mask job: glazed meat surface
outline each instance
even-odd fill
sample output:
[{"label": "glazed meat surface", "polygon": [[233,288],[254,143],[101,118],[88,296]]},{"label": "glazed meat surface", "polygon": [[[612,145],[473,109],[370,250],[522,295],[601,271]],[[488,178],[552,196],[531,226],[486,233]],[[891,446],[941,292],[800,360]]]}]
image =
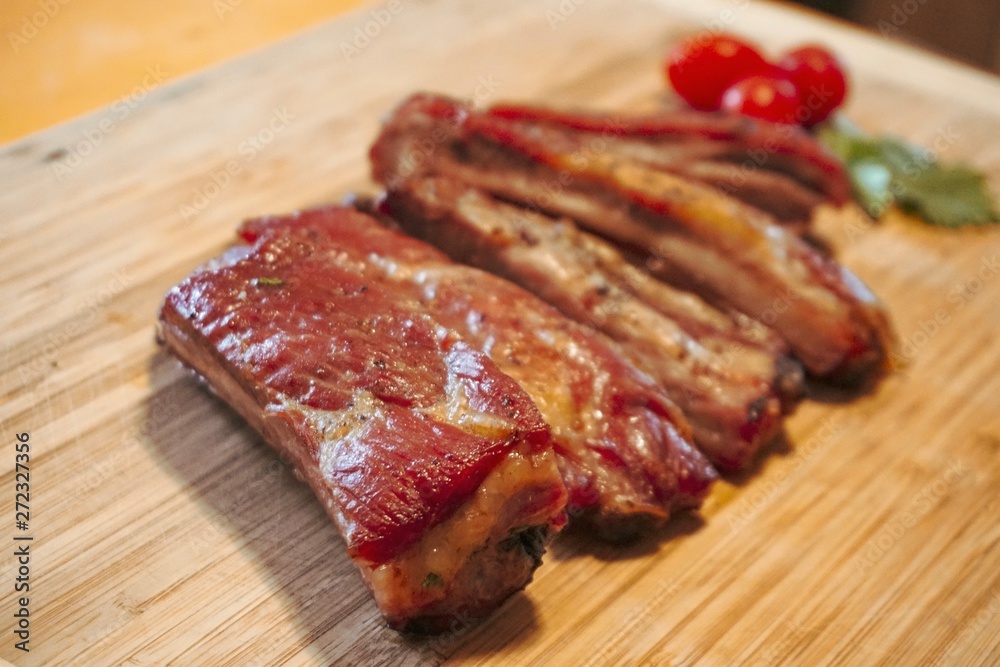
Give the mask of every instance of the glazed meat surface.
[{"label": "glazed meat surface", "polygon": [[[674,403],[652,379],[637,370],[606,339],[561,315],[558,311],[512,283],[482,271],[454,263],[441,252],[424,243],[383,227],[370,217],[341,207],[304,212],[297,221],[328,241],[331,260],[355,267],[365,284],[407,299],[419,310],[487,355],[526,390],[551,428],[553,445],[569,495],[568,510],[571,520],[588,526],[607,539],[629,539],[668,519],[673,512],[699,505],[716,475],[710,464],[690,442],[690,427]],[[243,231],[251,236],[280,222],[264,220],[249,223]]]},{"label": "glazed meat surface", "polygon": [[824,202],[839,207],[851,200],[851,185],[844,168],[816,139],[800,128],[788,124],[770,123],[735,114],[699,112],[687,108],[667,109],[644,115],[633,115],[564,111],[522,104],[499,104],[486,110],[485,114],[528,125],[542,125],[584,134],[590,150],[614,153],[712,185],[774,215],[782,221],[807,225],[816,206]]},{"label": "glazed meat surface", "polygon": [[573,218],[582,225],[642,255],[657,276],[693,290],[716,305],[735,309],[774,328],[811,374],[829,381],[854,382],[871,376],[883,369],[894,340],[886,313],[876,298],[854,274],[780,225],[769,214],[718,192],[715,188],[607,152],[589,151],[572,135],[541,123],[532,125],[495,114],[476,113],[463,104],[438,96],[416,95],[403,103],[386,124],[371,151],[374,177],[391,189],[413,175],[442,175],[452,177],[532,209]]},{"label": "glazed meat surface", "polygon": [[545,423],[527,394],[483,354],[448,332],[409,300],[366,280],[363,270],[341,257],[328,230],[292,215],[247,230],[242,244],[186,279],[168,293],[161,312],[161,339],[169,350],[195,371],[293,464],[298,475],[308,483],[337,526],[353,559],[390,625],[403,630],[430,631],[447,628],[454,618],[485,614],[529,581],[549,537],[563,526],[566,497]]},{"label": "glazed meat surface", "polygon": [[[717,310],[714,314],[726,322],[712,331],[705,321],[696,323],[697,338],[665,313],[674,302],[696,300],[695,296],[682,294],[634,269],[608,244],[577,229],[568,219],[557,220],[499,201],[458,181],[445,178],[413,178],[387,193],[383,208],[410,233],[440,247],[452,257],[508,278],[544,298],[570,317],[608,334],[634,363],[658,380],[692,423],[695,442],[716,466],[726,469],[745,468],[761,445],[780,429],[783,397],[788,409],[798,394],[800,373],[792,361],[732,335],[739,327]],[[673,309],[700,312],[713,310],[703,302],[698,307]],[[667,304],[661,311],[653,305]]]}]

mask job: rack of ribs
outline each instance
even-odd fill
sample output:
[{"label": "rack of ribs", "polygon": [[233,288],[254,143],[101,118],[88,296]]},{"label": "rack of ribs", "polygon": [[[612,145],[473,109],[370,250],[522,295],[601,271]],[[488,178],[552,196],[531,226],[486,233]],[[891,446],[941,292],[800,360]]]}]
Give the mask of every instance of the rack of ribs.
[{"label": "rack of ribs", "polygon": [[[551,430],[552,443],[569,495],[567,510],[572,521],[609,540],[629,540],[666,521],[674,512],[698,506],[716,477],[714,469],[690,441],[690,426],[675,404],[653,380],[639,371],[601,335],[566,318],[554,308],[505,279],[453,261],[432,246],[376,223],[374,218],[345,208],[321,208],[301,214],[298,221],[324,235],[340,261],[352,264],[368,284],[408,299],[420,310],[482,352],[526,390]],[[283,222],[260,221],[246,223],[243,233]]]},{"label": "rack of ribs", "polygon": [[161,339],[291,462],[326,507],[388,622],[399,629],[434,631],[448,626],[454,617],[483,615],[529,581],[547,537],[561,528],[567,516],[611,539],[632,537],[667,519],[674,511],[698,506],[717,474],[689,441],[688,422],[655,382],[635,368],[601,336],[573,322],[531,294],[496,276],[454,263],[438,251],[350,207],[325,207],[293,215],[248,221],[240,230],[243,243],[172,289],[161,312]]},{"label": "rack of ribs", "polygon": [[695,442],[717,467],[728,470],[745,468],[762,445],[780,429],[782,414],[791,408],[800,392],[801,371],[793,360],[781,355],[782,343],[758,331],[756,336],[745,335],[739,323],[690,294],[680,292],[634,268],[608,243],[579,230],[567,219],[557,220],[498,200],[457,180],[438,177],[409,179],[387,193],[381,208],[399,222],[407,232],[439,247],[452,257],[509,279],[534,292],[568,316],[603,332],[637,365],[659,381],[691,422]]},{"label": "rack of ribs", "polygon": [[709,186],[614,151],[594,149],[593,136],[566,127],[567,123],[535,122],[505,111],[478,112],[453,99],[419,93],[400,104],[370,150],[374,177],[392,191],[412,176],[449,176],[533,210],[572,219],[639,257],[657,277],[694,291],[718,307],[736,310],[775,329],[810,374],[829,382],[853,383],[873,377],[885,367],[895,341],[887,315],[878,300],[854,274],[783,226],[772,215]]}]

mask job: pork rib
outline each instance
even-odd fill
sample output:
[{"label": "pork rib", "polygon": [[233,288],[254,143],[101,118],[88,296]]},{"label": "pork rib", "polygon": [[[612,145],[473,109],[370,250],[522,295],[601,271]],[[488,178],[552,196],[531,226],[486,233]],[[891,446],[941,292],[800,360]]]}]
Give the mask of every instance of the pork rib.
[{"label": "pork rib", "polygon": [[623,245],[641,249],[656,261],[650,264],[665,279],[682,282],[719,305],[730,306],[776,329],[811,374],[832,381],[856,381],[883,367],[894,340],[885,310],[855,275],[777,224],[771,216],[719,193],[713,188],[601,152],[587,152],[566,133],[538,125],[528,129],[501,116],[476,114],[463,104],[438,96],[416,95],[401,104],[371,149],[374,176],[391,188],[414,174],[452,176],[496,195],[551,214],[567,216]]},{"label": "pork rib", "polygon": [[638,116],[563,111],[523,104],[497,104],[486,110],[485,114],[516,122],[562,128],[591,135],[599,150],[630,154],[641,162],[682,173],[699,180],[713,184],[784,219],[806,222],[813,206],[824,201],[839,207],[852,199],[850,181],[844,168],[814,137],[795,125],[762,121],[737,114],[709,113],[686,109],[674,109]]},{"label": "pork rib", "polygon": [[[674,511],[699,506],[717,473],[689,440],[690,428],[683,415],[651,378],[635,369],[620,353],[594,331],[574,323],[533,295],[507,281],[477,269],[455,263],[429,245],[379,225],[373,218],[338,207],[303,212],[297,223],[322,236],[336,262],[355,267],[365,284],[410,300],[415,307],[485,354],[526,390],[551,428],[553,446],[569,496],[567,509],[572,521],[588,525],[608,539],[629,539],[668,519]],[[253,235],[256,229],[284,223],[264,220],[248,223],[244,232]]]},{"label": "pork rib", "polygon": [[[659,288],[668,293],[676,291],[646,276],[621,281],[617,275],[633,268],[609,245],[577,229],[569,220],[556,220],[496,200],[456,180],[444,178],[410,179],[388,193],[382,207],[412,235],[438,245],[452,257],[500,275],[530,289],[569,316],[608,334],[634,363],[658,380],[692,423],[695,442],[716,466],[729,470],[746,467],[759,447],[773,436],[781,425],[782,395],[796,394],[798,377],[790,360],[777,361],[770,352],[726,336],[703,333],[698,340],[677,323],[639,298],[631,286],[642,281],[648,293]],[[670,302],[682,296],[669,293]]]},{"label": "pork rib", "polygon": [[293,464],[298,475],[308,483],[339,529],[349,553],[390,626],[406,631],[437,631],[449,627],[455,619],[484,615],[529,582],[549,536],[563,527],[566,496],[546,426],[528,395],[483,354],[471,348],[405,299],[368,281],[357,267],[336,260],[337,246],[323,228],[292,217],[258,227],[237,247],[177,285],[166,296],[161,313],[160,338],[169,351],[207,380],[208,384]]}]

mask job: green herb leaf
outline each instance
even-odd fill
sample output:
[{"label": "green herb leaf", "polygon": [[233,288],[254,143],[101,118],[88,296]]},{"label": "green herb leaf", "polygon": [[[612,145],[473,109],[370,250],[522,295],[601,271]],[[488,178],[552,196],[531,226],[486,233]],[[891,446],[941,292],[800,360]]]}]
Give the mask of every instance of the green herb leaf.
[{"label": "green herb leaf", "polygon": [[271,277],[257,277],[254,282],[259,286],[280,287],[286,283],[283,279]]},{"label": "green herb leaf", "polygon": [[421,585],[425,588],[436,587],[440,587],[444,585],[444,581],[442,577],[438,574],[434,572],[429,572],[426,576]]},{"label": "green herb leaf", "polygon": [[870,215],[877,218],[892,202],[892,175],[891,171],[882,164],[874,160],[867,159],[858,161],[850,167],[850,174],[854,191],[855,197]]},{"label": "green herb leaf", "polygon": [[872,217],[878,218],[890,205],[895,204],[931,224],[949,227],[994,223],[1000,221],[997,205],[989,191],[984,175],[971,167],[959,165],[941,165],[927,150],[891,137],[869,137],[842,118],[823,127],[819,134],[820,140],[845,163],[858,201]]},{"label": "green herb leaf", "polygon": [[998,222],[995,203],[988,191],[983,174],[966,166],[936,166],[911,178],[901,180],[901,190],[897,195],[897,200],[902,207],[937,225],[952,227]]}]

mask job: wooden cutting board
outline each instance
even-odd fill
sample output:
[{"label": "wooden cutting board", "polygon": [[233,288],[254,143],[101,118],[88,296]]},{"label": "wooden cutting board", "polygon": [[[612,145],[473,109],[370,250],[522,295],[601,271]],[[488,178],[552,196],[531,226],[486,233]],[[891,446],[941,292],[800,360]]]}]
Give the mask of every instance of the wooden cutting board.
[{"label": "wooden cutting board", "polygon": [[[843,260],[879,292],[893,314],[909,365],[866,396],[806,402],[788,422],[787,434],[751,474],[718,485],[699,518],[682,517],[661,534],[624,549],[568,535],[557,540],[532,585],[484,623],[431,640],[408,639],[384,628],[332,525],[304,486],[238,418],[156,348],[153,325],[160,298],[173,283],[226,246],[241,218],[334,200],[368,184],[365,152],[383,114],[408,92],[425,87],[482,101],[510,98],[618,109],[652,108],[664,99],[658,61],[666,46],[686,32],[727,27],[758,39],[774,52],[800,41],[821,40],[843,53],[856,79],[849,114],[870,131],[896,133],[984,169],[1000,191],[1000,82],[983,74],[781,6],[743,2],[602,2],[595,0],[487,3],[403,2],[373,6],[247,57],[133,97],[104,110],[0,148],[0,289],[3,293],[0,415],[3,424],[0,583],[0,657],[19,665],[416,665],[927,664],[1000,664],[1000,228],[942,232],[898,217],[875,227],[841,216],[823,224]],[[15,444],[22,432],[30,441],[30,518],[26,531],[15,527]],[[14,648],[20,596],[28,597],[30,654]],[[20,566],[13,553],[29,544],[29,593],[14,593]]]}]

